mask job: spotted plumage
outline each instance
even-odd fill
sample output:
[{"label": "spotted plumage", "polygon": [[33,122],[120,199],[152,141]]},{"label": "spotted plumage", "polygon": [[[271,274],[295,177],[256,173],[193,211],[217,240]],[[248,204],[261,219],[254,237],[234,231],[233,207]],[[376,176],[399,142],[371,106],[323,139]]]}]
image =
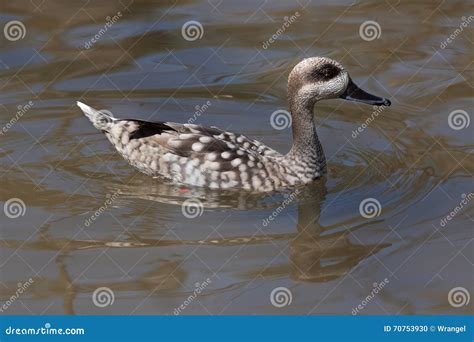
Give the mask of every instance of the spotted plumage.
[{"label": "spotted plumage", "polygon": [[317,136],[313,120],[312,107],[319,99],[336,97],[344,93],[350,80],[343,68],[336,62],[326,58],[317,57],[300,62],[290,74],[288,87],[290,108],[293,118],[293,129],[294,143],[290,152],[283,155],[262,143],[242,135],[220,130],[215,127],[203,127],[198,125],[167,122],[151,122],[132,119],[119,119],[79,102],[78,105],[96,128],[102,131],[117,150],[130,164],[145,174],[177,183],[220,189],[240,188],[253,191],[272,191],[308,183],[320,177],[325,170],[325,160],[323,150]]}]

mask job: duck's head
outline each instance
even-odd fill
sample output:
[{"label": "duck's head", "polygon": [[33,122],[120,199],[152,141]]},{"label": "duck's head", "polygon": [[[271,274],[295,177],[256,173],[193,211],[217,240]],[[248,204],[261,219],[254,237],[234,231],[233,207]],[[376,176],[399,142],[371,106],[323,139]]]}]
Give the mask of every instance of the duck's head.
[{"label": "duck's head", "polygon": [[390,106],[390,100],[370,94],[361,89],[353,82],[348,73],[341,64],[331,59],[324,57],[311,57],[303,60],[294,67],[289,76],[288,87],[288,92],[290,107],[294,110],[298,110],[301,106],[312,109],[316,102],[325,99],[330,99],[339,98],[351,101],[355,101],[378,106]]}]

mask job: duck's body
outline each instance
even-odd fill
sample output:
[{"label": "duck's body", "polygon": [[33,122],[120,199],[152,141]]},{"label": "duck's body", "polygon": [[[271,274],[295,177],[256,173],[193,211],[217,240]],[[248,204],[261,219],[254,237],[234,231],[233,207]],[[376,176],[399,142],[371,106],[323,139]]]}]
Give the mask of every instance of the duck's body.
[{"label": "duck's body", "polygon": [[[324,82],[336,88],[335,94],[339,96],[347,91],[350,79],[338,63],[325,58],[307,59],[297,65],[290,75],[289,82],[289,98],[290,108],[293,118],[293,129],[294,143],[290,152],[283,155],[262,143],[242,135],[224,131],[214,127],[209,128],[191,124],[183,124],[167,122],[151,122],[129,119],[117,119],[104,112],[96,110],[78,101],[79,106],[95,126],[103,132],[121,155],[133,166],[145,174],[177,183],[220,189],[240,188],[253,191],[272,191],[309,183],[321,176],[325,170],[325,157],[314,126],[312,109],[320,94],[314,94],[314,89],[308,87],[308,82]],[[313,69],[320,72],[310,74],[311,80],[306,78],[308,69]]]},{"label": "duck's body", "polygon": [[78,104],[84,112],[104,133],[116,149],[129,163],[140,171],[148,175],[169,180],[175,183],[202,186],[218,189],[241,188],[254,191],[270,191],[306,183],[320,176],[324,165],[320,159],[310,157],[305,161],[294,157],[289,159],[260,142],[241,135],[220,130],[214,127],[204,127],[192,124],[182,124],[166,122],[149,122],[137,120],[123,120],[113,118],[80,102]]}]

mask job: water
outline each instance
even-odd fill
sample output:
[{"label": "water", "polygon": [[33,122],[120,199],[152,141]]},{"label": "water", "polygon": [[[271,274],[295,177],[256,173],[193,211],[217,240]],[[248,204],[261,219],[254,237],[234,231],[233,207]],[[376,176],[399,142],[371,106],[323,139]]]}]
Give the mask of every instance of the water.
[{"label": "water", "polygon": [[[451,129],[448,116],[464,119],[472,113],[472,23],[454,33],[470,17],[464,2],[445,2],[436,7],[430,2],[402,3],[367,2],[353,5],[348,1],[314,2],[216,2],[210,1],[103,3],[67,3],[49,0],[42,3],[13,1],[2,4],[2,26],[14,19],[22,22],[26,30],[24,38],[10,41],[1,36],[1,124],[6,129],[1,136],[1,205],[16,197],[25,204],[24,215],[14,219],[1,214],[1,303],[7,303],[7,314],[352,314],[359,304],[358,314],[472,314],[472,303],[455,308],[448,300],[449,290],[460,286],[473,295],[473,207],[470,198],[474,168],[472,126],[462,122]],[[136,172],[117,155],[103,135],[94,128],[75,104],[78,99],[96,108],[110,110],[118,117],[200,123],[247,134],[285,153],[291,146],[291,130],[274,130],[269,121],[274,110],[286,108],[286,79],[290,70],[301,58],[323,54],[341,62],[364,90],[392,99],[392,106],[377,112],[370,106],[336,100],[321,102],[315,108],[319,135],[328,159],[328,176],[294,194],[250,195],[244,192],[219,192],[165,185]],[[196,35],[183,39],[181,27],[190,20],[198,21],[204,30]],[[181,204],[194,197],[204,204],[198,211],[184,217]],[[360,36],[359,28],[366,20],[376,21],[375,36]],[[368,198],[376,212],[363,217],[358,207]],[[465,194],[467,203],[448,221],[443,221],[462,201]],[[19,284],[28,288],[11,302]]]}]

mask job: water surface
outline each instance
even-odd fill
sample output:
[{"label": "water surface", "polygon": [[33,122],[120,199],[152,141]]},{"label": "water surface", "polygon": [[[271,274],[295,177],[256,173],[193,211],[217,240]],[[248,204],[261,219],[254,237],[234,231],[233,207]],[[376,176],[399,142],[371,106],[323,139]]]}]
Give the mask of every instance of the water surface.
[{"label": "water surface", "polygon": [[[24,24],[25,36],[16,40],[1,36],[0,68],[1,172],[0,200],[6,205],[10,199],[20,199],[25,205],[24,215],[14,218],[1,214],[1,303],[7,303],[19,286],[31,280],[31,285],[3,311],[9,314],[173,314],[199,314],[298,314],[302,315],[351,314],[361,304],[360,314],[472,314],[472,303],[456,307],[448,301],[449,290],[460,286],[473,295],[473,202],[456,209],[473,192],[472,123],[453,126],[450,113],[466,121],[472,111],[472,26],[467,2],[379,2],[261,1],[67,2],[48,0],[43,2],[13,1],[2,3],[2,26],[15,19]],[[317,183],[292,193],[263,196],[239,192],[219,192],[164,184],[134,171],[113,149],[103,135],[93,127],[74,103],[78,100],[121,117],[196,123],[244,133],[286,153],[291,145],[291,129],[275,130],[269,121],[273,111],[286,108],[286,79],[292,67],[304,57],[326,55],[341,62],[360,86],[372,93],[392,99],[392,106],[377,112],[370,106],[333,100],[317,104],[315,109],[318,131],[328,159],[328,174]],[[183,202],[196,198],[204,205],[200,216],[188,218],[182,214]],[[181,27],[191,20],[202,24],[201,38],[184,39]],[[103,287],[113,294],[114,302],[104,307],[93,304],[93,292]],[[359,205],[369,198],[380,204],[374,215],[361,216]],[[375,37],[361,37],[359,30],[368,20],[377,22]],[[282,305],[272,305],[272,290],[282,287]],[[380,291],[368,301],[375,285]],[[455,210],[453,219],[442,221]],[[274,220],[264,221],[277,212]]]}]

